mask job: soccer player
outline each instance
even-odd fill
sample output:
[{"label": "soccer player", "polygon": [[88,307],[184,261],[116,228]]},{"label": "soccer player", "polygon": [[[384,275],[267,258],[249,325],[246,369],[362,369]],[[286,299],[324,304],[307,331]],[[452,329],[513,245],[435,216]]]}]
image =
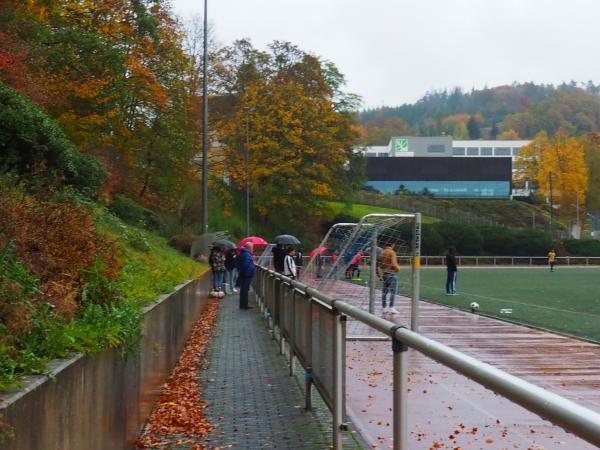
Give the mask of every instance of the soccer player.
[{"label": "soccer player", "polygon": [[449,247],[445,260],[447,269],[446,291],[446,295],[458,295],[456,288],[457,272],[456,253],[454,247]]},{"label": "soccer player", "polygon": [[548,263],[550,267],[550,271],[552,272],[554,271],[554,267],[556,260],[556,254],[554,249],[551,249],[549,253],[548,251]]}]

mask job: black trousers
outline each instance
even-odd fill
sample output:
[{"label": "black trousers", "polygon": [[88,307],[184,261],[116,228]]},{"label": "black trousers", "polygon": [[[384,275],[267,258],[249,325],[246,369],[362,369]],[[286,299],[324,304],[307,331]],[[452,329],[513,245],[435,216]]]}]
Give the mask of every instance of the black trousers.
[{"label": "black trousers", "polygon": [[250,285],[253,277],[244,277],[240,275],[239,278],[240,287],[239,302],[239,307],[243,309],[248,307],[248,296]]}]

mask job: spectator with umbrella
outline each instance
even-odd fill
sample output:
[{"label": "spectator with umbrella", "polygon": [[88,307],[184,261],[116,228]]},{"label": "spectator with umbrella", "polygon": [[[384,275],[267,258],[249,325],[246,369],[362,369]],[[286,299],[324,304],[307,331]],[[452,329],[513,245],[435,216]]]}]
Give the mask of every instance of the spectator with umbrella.
[{"label": "spectator with umbrella", "polygon": [[284,262],[288,247],[293,246],[300,245],[300,241],[293,235],[283,234],[275,237],[273,241],[276,244],[272,251],[273,257],[273,266],[275,271],[279,273],[284,273]]},{"label": "spectator with umbrella", "polygon": [[284,258],[284,269],[283,274],[288,277],[294,279],[297,277],[297,269],[295,261],[296,251],[292,246],[288,251]]},{"label": "spectator with umbrella", "polygon": [[212,294],[219,292],[222,292],[222,287],[226,270],[225,265],[225,255],[221,248],[217,246],[213,245],[209,257],[209,262],[211,269],[213,277],[213,289]]},{"label": "spectator with umbrella", "polygon": [[229,275],[230,293],[237,292],[236,283],[237,283],[238,273],[236,262],[237,256],[237,249],[227,249],[225,256],[225,267]]}]

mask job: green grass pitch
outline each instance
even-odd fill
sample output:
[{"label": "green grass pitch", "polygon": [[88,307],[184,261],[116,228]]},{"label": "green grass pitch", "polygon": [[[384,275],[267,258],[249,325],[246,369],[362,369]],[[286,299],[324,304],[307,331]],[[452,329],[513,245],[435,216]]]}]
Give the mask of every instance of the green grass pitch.
[{"label": "green grass pitch", "polygon": [[[421,283],[421,298],[466,310],[473,301],[479,303],[481,313],[543,328],[600,342],[600,267],[565,267],[558,266],[554,272],[550,272],[548,268],[483,268],[459,267],[457,285],[458,296],[445,296],[446,268],[424,268],[420,271]],[[411,270],[404,266],[400,278],[399,293],[409,295],[409,281]],[[512,309],[512,314],[500,314],[502,308]]]}]

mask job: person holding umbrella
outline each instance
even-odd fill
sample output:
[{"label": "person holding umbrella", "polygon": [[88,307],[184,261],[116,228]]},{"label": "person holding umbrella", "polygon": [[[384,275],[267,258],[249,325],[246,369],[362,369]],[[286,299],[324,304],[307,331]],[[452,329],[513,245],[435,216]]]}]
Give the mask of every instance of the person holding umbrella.
[{"label": "person holding umbrella", "polygon": [[284,273],[284,261],[286,254],[286,250],[283,244],[276,244],[272,251],[273,257],[273,266],[275,271],[279,273]]},{"label": "person holding umbrella", "polygon": [[240,250],[237,263],[240,286],[239,309],[251,309],[248,303],[248,295],[251,282],[255,269],[252,253],[253,249],[253,244],[249,242],[239,249]]},{"label": "person holding umbrella", "polygon": [[236,261],[237,257],[237,249],[227,249],[225,255],[225,267],[228,273],[229,273],[230,293],[233,293],[237,292],[236,283],[237,283],[238,273]]},{"label": "person holding umbrella", "polygon": [[225,255],[223,251],[218,246],[213,246],[210,253],[209,259],[209,263],[212,271],[213,277],[213,292],[221,292],[225,274],[226,269],[225,266]]}]

